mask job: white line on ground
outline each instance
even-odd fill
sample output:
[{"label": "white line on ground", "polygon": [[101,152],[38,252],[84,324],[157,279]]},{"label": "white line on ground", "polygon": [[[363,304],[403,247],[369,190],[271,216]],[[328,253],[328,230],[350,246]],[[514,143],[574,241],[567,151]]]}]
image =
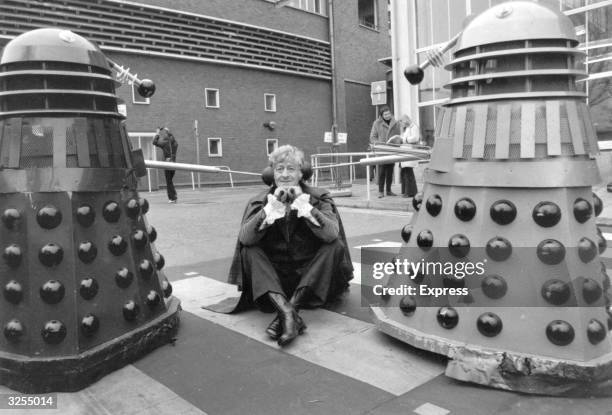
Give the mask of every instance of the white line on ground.
[{"label": "white line on ground", "polygon": [[413,412],[419,415],[446,415],[450,413],[450,411],[430,403],[425,403],[414,410]]},{"label": "white line on ground", "polygon": [[[421,356],[412,356],[405,347],[379,332],[374,325],[333,312],[322,309],[300,311],[309,328],[293,343],[283,348],[284,352],[374,386],[396,395],[400,395],[434,378],[444,372],[444,362],[426,360]],[[235,286],[204,277],[194,277],[173,282],[173,294],[180,299],[183,310],[261,342],[275,349],[279,348],[276,343],[268,338],[265,329],[274,316],[254,310],[231,315],[212,312],[201,308],[202,305],[213,304],[228,296],[235,296],[239,294]]]},{"label": "white line on ground", "polygon": [[388,241],[384,241],[372,244],[354,246],[355,250],[356,249],[375,247],[397,248],[402,246],[402,242]]},{"label": "white line on ground", "polygon": [[383,216],[406,217],[411,217],[413,214],[413,212],[379,209],[371,209],[355,208],[338,206],[338,210],[342,213],[347,212],[352,212],[356,213]]},{"label": "white line on ground", "polygon": [[361,264],[357,262],[352,262],[354,270],[353,273],[353,278],[350,282],[351,284],[360,285],[361,283]]},{"label": "white line on ground", "polygon": [[193,276],[198,274],[198,272],[187,272],[185,273],[184,274],[184,275],[189,276]]}]

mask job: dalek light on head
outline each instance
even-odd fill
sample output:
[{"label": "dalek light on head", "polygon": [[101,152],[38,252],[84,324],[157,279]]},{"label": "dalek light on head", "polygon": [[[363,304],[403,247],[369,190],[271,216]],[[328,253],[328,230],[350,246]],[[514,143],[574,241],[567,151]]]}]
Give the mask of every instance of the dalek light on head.
[{"label": "dalek light on head", "polygon": [[[448,85],[452,95],[442,110],[436,129],[436,140],[422,193],[413,201],[417,213],[401,233],[406,243],[400,252],[411,261],[428,260],[485,263],[482,276],[461,279],[426,274],[409,279],[411,286],[468,288],[469,296],[446,296],[442,303],[423,296],[386,296],[372,309],[379,329],[414,346],[451,357],[445,373],[454,378],[505,389],[541,394],[596,393],[612,374],[612,344],[610,340],[607,290],[611,284],[598,255],[607,247],[594,219],[603,209],[591,186],[601,181],[594,156],[598,153],[597,140],[585,101],[586,94],[576,87],[576,80],[587,76],[579,63],[584,53],[578,50],[572,21],[558,11],[534,2],[518,1],[499,4],[472,19],[457,38],[452,62],[446,67],[454,74]],[[419,82],[419,67],[405,71],[409,80]],[[405,283],[407,279],[391,278],[389,287]]]},{"label": "dalek light on head", "polygon": [[136,169],[122,116],[117,111],[117,99],[110,63],[97,46],[71,31],[49,28],[31,31],[17,37],[6,45],[0,57],[0,211],[1,286],[3,293],[0,303],[0,383],[26,393],[77,390],[159,346],[171,341],[178,327],[179,300],[170,296],[171,288],[161,270],[165,259],[154,249],[155,231],[145,220],[149,205],[136,191]]}]

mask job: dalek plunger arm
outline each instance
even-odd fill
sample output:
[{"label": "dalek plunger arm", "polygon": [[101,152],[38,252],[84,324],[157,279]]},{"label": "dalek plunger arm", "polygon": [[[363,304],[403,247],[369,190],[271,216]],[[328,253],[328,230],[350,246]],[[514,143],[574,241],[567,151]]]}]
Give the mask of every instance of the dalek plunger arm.
[{"label": "dalek plunger arm", "polygon": [[428,66],[432,65],[436,66],[434,62],[435,55],[440,55],[446,52],[456,44],[462,33],[463,32],[459,32],[443,46],[432,56],[430,57],[424,62],[419,65],[412,65],[407,67],[404,71],[404,75],[410,84],[414,85],[418,84],[423,80],[424,76],[424,71]]}]

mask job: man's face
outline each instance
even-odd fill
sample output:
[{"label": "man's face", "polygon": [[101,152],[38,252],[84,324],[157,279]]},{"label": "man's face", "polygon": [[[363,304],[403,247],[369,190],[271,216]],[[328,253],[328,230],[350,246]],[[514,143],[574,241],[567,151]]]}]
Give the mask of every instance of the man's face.
[{"label": "man's face", "polygon": [[384,111],[382,115],[382,118],[387,121],[391,119],[392,117],[392,113],[389,111]]},{"label": "man's face", "polygon": [[287,159],[278,163],[274,167],[274,176],[275,182],[278,187],[282,187],[297,186],[302,177],[302,173],[300,167],[296,161]]}]

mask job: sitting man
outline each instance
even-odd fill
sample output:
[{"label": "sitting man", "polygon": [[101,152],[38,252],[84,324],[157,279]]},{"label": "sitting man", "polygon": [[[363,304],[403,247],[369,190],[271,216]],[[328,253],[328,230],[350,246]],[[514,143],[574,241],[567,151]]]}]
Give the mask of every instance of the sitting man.
[{"label": "sitting man", "polygon": [[353,270],[341,221],[328,191],[307,186],[303,181],[304,154],[294,146],[286,145],[278,148],[269,157],[274,176],[274,182],[270,189],[260,194],[249,201],[244,214],[239,234],[237,250],[230,272],[230,283],[238,284],[242,292],[241,303],[253,304],[264,311],[276,310],[277,316],[265,331],[283,347],[297,337],[306,327],[297,309],[318,307],[334,299],[347,289]]}]

